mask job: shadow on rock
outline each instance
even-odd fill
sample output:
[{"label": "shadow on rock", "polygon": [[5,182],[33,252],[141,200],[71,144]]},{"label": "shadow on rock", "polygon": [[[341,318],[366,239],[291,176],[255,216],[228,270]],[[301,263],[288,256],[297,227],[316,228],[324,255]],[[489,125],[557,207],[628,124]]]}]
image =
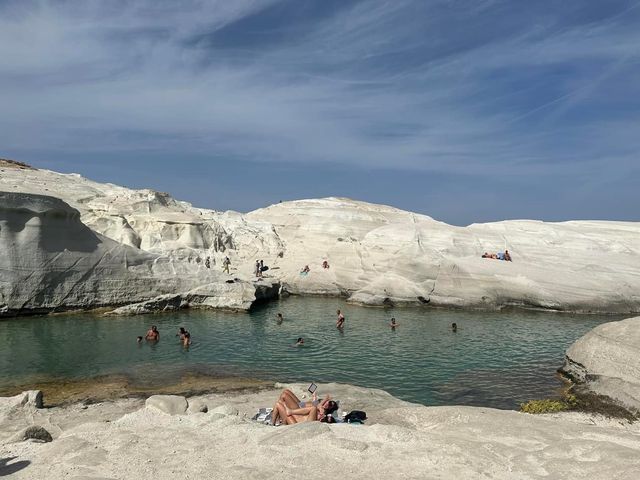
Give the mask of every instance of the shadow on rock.
[{"label": "shadow on rock", "polygon": [[0,476],[8,476],[13,474],[27,467],[32,462],[23,460],[8,464],[17,457],[10,457],[8,458],[0,458]]}]

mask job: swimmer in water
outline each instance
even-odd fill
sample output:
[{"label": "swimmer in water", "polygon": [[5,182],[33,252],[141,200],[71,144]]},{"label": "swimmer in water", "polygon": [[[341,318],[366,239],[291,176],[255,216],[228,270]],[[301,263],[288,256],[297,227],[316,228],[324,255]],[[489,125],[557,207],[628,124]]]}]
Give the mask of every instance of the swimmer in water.
[{"label": "swimmer in water", "polygon": [[143,337],[142,336],[138,336],[137,339],[137,343],[140,344],[142,343],[143,339]]},{"label": "swimmer in water", "polygon": [[457,323],[453,322],[455,323],[452,323],[451,328],[452,332],[457,332]]},{"label": "swimmer in water", "polygon": [[300,336],[297,340],[297,341],[294,346],[303,346],[304,344],[304,339],[301,337]]},{"label": "swimmer in water", "polygon": [[157,329],[157,326],[153,325],[148,331],[146,334],[145,339],[149,341],[155,341],[155,342],[159,341],[160,337],[160,335]]},{"label": "swimmer in water", "polygon": [[336,327],[339,329],[343,328],[344,322],[345,322],[345,318],[343,314],[342,315],[341,310],[338,309],[337,312],[336,311],[338,317],[337,318]]},{"label": "swimmer in water", "polygon": [[283,315],[281,313],[277,313],[276,317],[277,323],[278,325],[282,324],[283,320]]},{"label": "swimmer in water", "polygon": [[395,329],[398,325],[395,318],[393,317],[391,320],[390,324],[389,324],[392,329]]}]

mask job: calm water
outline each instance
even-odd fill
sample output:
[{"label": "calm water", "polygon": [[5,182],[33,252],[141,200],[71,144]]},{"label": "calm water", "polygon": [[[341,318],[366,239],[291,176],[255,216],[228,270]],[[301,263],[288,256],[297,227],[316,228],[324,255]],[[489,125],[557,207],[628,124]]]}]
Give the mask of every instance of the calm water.
[{"label": "calm water", "polygon": [[[430,405],[461,404],[512,408],[529,399],[555,396],[561,384],[554,371],[562,364],[565,349],[576,339],[598,324],[619,319],[611,316],[581,316],[524,312],[488,313],[420,309],[375,309],[350,306],[339,300],[294,297],[267,305],[249,314],[205,311],[195,311],[149,316],[113,318],[81,314],[0,321],[0,388],[46,379],[75,379],[107,374],[125,374],[140,382],[162,383],[172,381],[186,370],[280,381],[323,382],[333,381],[382,388],[403,399]],[[136,335],[143,335],[151,323],[158,325],[162,340],[156,345],[136,344]],[[179,326],[184,326],[192,333],[193,345],[187,350],[180,346],[175,334]],[[339,332],[335,327],[335,309],[341,307],[347,318],[344,332]],[[299,335],[305,338],[305,347],[292,347]],[[387,325],[393,315],[400,325],[394,331]],[[285,319],[279,326],[275,319],[276,312],[282,312]],[[450,332],[451,322],[458,323],[458,333]]]}]

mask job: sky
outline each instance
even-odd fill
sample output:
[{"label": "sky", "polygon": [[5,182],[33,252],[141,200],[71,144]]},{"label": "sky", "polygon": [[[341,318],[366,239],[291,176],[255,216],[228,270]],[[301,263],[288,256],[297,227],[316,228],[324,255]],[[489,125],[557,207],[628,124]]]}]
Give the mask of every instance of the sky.
[{"label": "sky", "polygon": [[455,225],[519,218],[548,220],[593,219],[640,221],[640,1],[584,0],[249,0],[0,0],[0,156],[61,172],[76,172],[95,180],[164,191],[203,208],[247,211],[283,200],[333,196],[348,197],[420,212]]}]

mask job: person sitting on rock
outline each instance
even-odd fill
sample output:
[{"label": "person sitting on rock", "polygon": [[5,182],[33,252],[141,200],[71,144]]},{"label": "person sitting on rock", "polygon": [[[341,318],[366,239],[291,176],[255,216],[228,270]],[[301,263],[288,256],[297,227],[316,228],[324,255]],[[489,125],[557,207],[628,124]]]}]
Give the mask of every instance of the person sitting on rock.
[{"label": "person sitting on rock", "polygon": [[146,334],[145,339],[149,341],[155,341],[155,342],[159,341],[160,336],[158,330],[157,331],[157,326],[153,325],[148,331]]},{"label": "person sitting on rock", "polygon": [[327,260],[324,260],[322,264],[322,268],[325,269],[329,269],[330,267]]},{"label": "person sitting on rock", "polygon": [[305,266],[301,271],[300,273],[305,275],[309,273],[310,272],[310,268],[309,265],[305,265]]},{"label": "person sitting on rock", "polygon": [[512,261],[512,259],[508,251],[509,250],[505,250],[504,255],[504,260],[507,261]]},{"label": "person sitting on rock", "polygon": [[336,422],[330,415],[338,409],[337,403],[328,395],[322,400],[318,400],[316,393],[313,394],[311,402],[301,402],[289,389],[285,389],[281,394],[273,409],[272,420],[272,425],[276,425],[279,421],[287,425],[311,421],[320,421],[330,423]]}]

